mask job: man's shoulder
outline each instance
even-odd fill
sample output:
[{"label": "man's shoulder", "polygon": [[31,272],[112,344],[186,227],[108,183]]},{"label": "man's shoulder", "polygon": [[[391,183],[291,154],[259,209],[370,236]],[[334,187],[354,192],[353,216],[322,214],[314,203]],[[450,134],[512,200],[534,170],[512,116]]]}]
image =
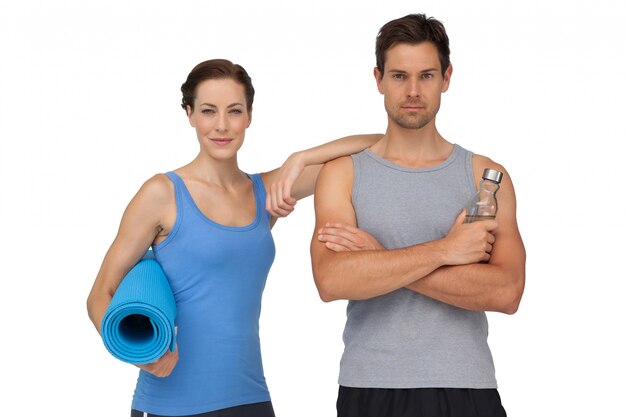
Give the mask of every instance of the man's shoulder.
[{"label": "man's shoulder", "polygon": [[343,189],[350,190],[353,180],[354,175],[353,162],[351,156],[343,156],[325,163],[318,177],[316,187],[316,193],[321,190],[338,189]]},{"label": "man's shoulder", "polygon": [[505,168],[501,164],[496,162],[490,158],[486,156],[474,153],[472,156],[473,160],[473,165],[477,168],[483,169],[486,168],[490,168],[499,170],[503,170]]},{"label": "man's shoulder", "polygon": [[472,162],[474,175],[478,182],[482,177],[484,169],[488,168],[497,170],[508,176],[508,172],[507,171],[502,164],[499,163],[486,156],[478,154],[473,154],[472,158]]},{"label": "man's shoulder", "polygon": [[352,156],[343,156],[328,162],[324,165],[323,169],[327,171],[338,172],[351,172],[353,169],[353,161]]}]

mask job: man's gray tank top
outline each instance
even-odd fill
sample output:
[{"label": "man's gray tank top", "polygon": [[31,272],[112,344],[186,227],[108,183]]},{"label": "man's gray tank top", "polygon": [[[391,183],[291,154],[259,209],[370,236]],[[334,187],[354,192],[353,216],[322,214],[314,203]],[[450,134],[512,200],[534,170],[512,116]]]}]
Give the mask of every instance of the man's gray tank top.
[{"label": "man's gray tank top", "polygon": [[[350,387],[389,388],[496,388],[494,365],[487,341],[488,327],[486,313],[461,309],[402,288],[387,294],[366,300],[348,301],[347,320],[343,336],[345,347],[341,361],[339,384]],[[352,156],[354,165],[354,182],[352,196],[358,227],[368,232],[388,249],[402,248],[438,239],[445,236],[468,199],[476,189],[472,169],[472,153],[455,144],[453,150],[446,162],[432,168],[416,169],[399,166],[377,156],[368,149]]]}]

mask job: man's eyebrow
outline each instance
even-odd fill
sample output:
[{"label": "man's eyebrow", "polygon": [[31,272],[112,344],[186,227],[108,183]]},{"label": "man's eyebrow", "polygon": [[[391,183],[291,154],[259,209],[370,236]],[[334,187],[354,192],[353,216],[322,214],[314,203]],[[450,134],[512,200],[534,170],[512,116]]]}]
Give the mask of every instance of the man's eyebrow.
[{"label": "man's eyebrow", "polygon": [[[396,69],[390,69],[386,71],[388,72],[402,74],[406,74],[407,72],[408,71]],[[435,72],[440,70],[436,68],[429,68],[427,69],[421,70],[420,73]]]}]

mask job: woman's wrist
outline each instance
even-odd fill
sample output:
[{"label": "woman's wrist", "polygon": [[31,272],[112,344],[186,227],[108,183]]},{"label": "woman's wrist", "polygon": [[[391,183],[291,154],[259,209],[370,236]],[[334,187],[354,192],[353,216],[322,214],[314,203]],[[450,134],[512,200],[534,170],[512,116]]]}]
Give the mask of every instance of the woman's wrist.
[{"label": "woman's wrist", "polygon": [[286,162],[288,161],[303,168],[309,165],[311,165],[310,159],[311,159],[309,154],[307,153],[308,151],[304,150],[306,151],[298,151],[291,154],[288,158]]}]

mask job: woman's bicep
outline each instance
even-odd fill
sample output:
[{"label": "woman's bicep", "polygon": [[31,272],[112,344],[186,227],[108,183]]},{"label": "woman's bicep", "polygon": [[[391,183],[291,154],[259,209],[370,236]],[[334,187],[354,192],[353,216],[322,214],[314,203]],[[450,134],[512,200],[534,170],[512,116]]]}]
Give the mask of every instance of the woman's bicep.
[{"label": "woman's bicep", "polygon": [[92,290],[92,295],[112,296],[120,282],[129,270],[138,262],[148,249],[161,229],[162,217],[167,201],[166,196],[168,189],[162,189],[164,184],[153,184],[150,179],[138,192],[129,203],[125,210],[116,236],[104,257],[102,264],[94,282]]}]

